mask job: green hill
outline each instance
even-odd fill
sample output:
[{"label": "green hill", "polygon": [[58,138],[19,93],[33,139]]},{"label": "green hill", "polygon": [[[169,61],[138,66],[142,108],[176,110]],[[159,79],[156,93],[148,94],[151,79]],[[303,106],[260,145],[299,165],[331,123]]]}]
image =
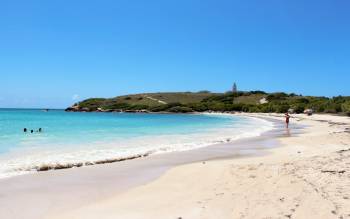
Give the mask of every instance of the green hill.
[{"label": "green hill", "polygon": [[192,112],[215,111],[233,111],[256,112],[275,112],[282,113],[292,110],[299,114],[306,109],[311,109],[315,112],[324,113],[338,113],[350,115],[350,97],[346,97],[340,96],[331,98],[325,97],[303,96],[294,94],[278,93],[266,93],[262,91],[251,91],[249,92],[233,92],[221,93],[199,92],[180,92],[150,93],[136,94],[120,96],[113,98],[91,98],[77,103],[71,107],[67,108],[67,111],[100,111],[105,112],[114,111],[137,112],[164,112],[183,113]]},{"label": "green hill", "polygon": [[217,94],[208,92],[168,92],[164,93],[151,93],[135,94],[120,96],[113,98],[91,98],[80,102],[76,104],[67,110],[75,111],[73,110],[79,111],[94,111],[98,110],[102,111],[123,110],[143,110],[153,108],[161,107],[165,105],[182,105],[192,103],[198,103],[208,97],[220,95],[221,94]]},{"label": "green hill", "polygon": [[200,92],[196,93],[188,92],[169,92],[167,93],[152,93],[138,94],[116,97],[115,100],[121,103],[125,103],[133,105],[138,104],[152,106],[157,106],[166,104],[171,103],[179,103],[184,104],[200,102],[204,99],[208,97],[218,95],[206,92]]}]

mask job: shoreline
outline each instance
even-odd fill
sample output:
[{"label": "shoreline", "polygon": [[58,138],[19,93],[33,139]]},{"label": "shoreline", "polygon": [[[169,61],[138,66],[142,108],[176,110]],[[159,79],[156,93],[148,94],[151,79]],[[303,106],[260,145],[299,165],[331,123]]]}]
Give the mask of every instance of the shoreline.
[{"label": "shoreline", "polygon": [[[44,215],[58,213],[62,211],[66,211],[92,203],[109,196],[121,193],[129,189],[149,183],[155,180],[171,168],[182,165],[195,162],[207,162],[208,160],[234,158],[242,156],[254,156],[265,153],[260,149],[265,146],[267,147],[276,146],[277,143],[270,137],[280,133],[271,133],[259,137],[247,138],[228,143],[223,143],[193,150],[160,154],[156,154],[152,156],[120,162],[101,165],[94,165],[82,168],[74,168],[51,171],[38,172],[34,174],[21,175],[0,180],[0,205],[5,206],[8,211],[2,212],[0,211],[0,215],[4,215],[8,218],[22,218],[25,211],[26,218],[44,218]],[[28,203],[21,197],[28,197],[34,203]],[[18,206],[24,208],[23,212],[15,212]],[[63,203],[62,200],[71,200]],[[39,204],[40,209],[35,208]],[[259,142],[262,144],[255,144]]]},{"label": "shoreline", "polygon": [[[262,120],[257,123],[266,123],[266,125],[261,125],[262,129],[256,129],[257,133],[242,133],[238,135],[231,135],[229,130],[233,127],[224,128],[220,128],[214,133],[207,131],[203,133],[198,133],[192,136],[198,138],[195,142],[183,143],[181,147],[169,145],[158,148],[150,148],[149,150],[137,151],[133,153],[122,155],[110,155],[105,154],[105,156],[94,157],[83,159],[78,159],[66,161],[63,156],[61,160],[54,160],[51,162],[45,159],[41,162],[37,162],[23,166],[13,167],[13,172],[8,172],[7,176],[1,176],[0,180],[5,178],[14,177],[19,175],[34,174],[37,172],[58,170],[84,167],[103,164],[127,161],[155,155],[158,154],[170,153],[183,151],[196,150],[201,148],[210,147],[217,144],[228,143],[234,142],[241,139],[244,139],[258,136],[267,131],[273,129],[273,123],[266,120],[247,116],[228,113],[197,113],[197,115],[220,117],[234,117],[238,118],[242,117],[251,120]],[[207,137],[201,139],[199,138],[205,136]],[[40,150],[36,152],[40,154]],[[214,131],[214,128],[209,129]],[[209,138],[209,133],[212,138]],[[160,144],[160,142],[156,141]]]}]

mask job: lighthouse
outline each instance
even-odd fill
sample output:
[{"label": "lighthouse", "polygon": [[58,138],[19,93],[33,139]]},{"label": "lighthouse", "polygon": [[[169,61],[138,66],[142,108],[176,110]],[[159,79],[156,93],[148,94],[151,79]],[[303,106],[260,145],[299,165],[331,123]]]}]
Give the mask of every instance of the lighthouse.
[{"label": "lighthouse", "polygon": [[235,82],[232,87],[232,103],[234,103],[234,101],[235,97],[234,99],[236,92],[237,94],[237,86]]},{"label": "lighthouse", "polygon": [[237,87],[236,83],[234,83],[232,88],[232,92],[235,93],[237,92]]}]

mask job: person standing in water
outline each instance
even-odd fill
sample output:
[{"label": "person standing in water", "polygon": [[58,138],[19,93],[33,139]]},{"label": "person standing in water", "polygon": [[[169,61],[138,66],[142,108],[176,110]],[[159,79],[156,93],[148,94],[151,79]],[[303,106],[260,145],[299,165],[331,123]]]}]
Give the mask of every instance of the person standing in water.
[{"label": "person standing in water", "polygon": [[26,133],[27,132],[27,128],[24,128],[23,131],[24,132]]},{"label": "person standing in water", "polygon": [[285,116],[286,128],[289,128],[289,124],[290,116],[288,112],[285,114]]}]

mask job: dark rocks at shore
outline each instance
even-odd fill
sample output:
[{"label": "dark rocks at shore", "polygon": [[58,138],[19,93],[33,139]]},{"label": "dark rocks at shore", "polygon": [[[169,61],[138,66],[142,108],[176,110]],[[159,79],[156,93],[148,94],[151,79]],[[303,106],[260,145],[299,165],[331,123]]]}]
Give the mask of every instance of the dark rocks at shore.
[{"label": "dark rocks at shore", "polygon": [[76,112],[78,112],[82,110],[78,105],[74,105],[74,106],[66,108],[65,111]]},{"label": "dark rocks at shore", "polygon": [[67,169],[77,167],[88,166],[100,164],[104,164],[118,162],[129,160],[131,160],[139,158],[146,157],[150,155],[150,153],[145,153],[147,154],[140,154],[123,158],[108,159],[95,161],[96,162],[89,162],[81,163],[83,162],[76,163],[72,163],[62,164],[58,163],[54,164],[44,164],[40,166],[35,166],[34,169],[39,172],[43,171],[56,170],[63,169]]},{"label": "dark rocks at shore", "polygon": [[111,113],[115,112],[120,113],[124,112],[129,113],[149,113],[149,111],[147,110],[131,110],[113,109],[103,109],[99,108],[95,110],[94,110],[87,108],[72,107],[68,107],[68,108],[64,110],[67,112],[102,112]]},{"label": "dark rocks at shore", "polygon": [[137,156],[133,156],[124,158],[108,159],[104,160],[96,161],[95,164],[103,164],[110,163],[119,162],[123,161],[130,160],[143,157],[144,157],[149,155],[135,155]]},{"label": "dark rocks at shore", "polygon": [[[153,112],[145,109],[139,110],[131,110],[113,109],[103,109],[99,108],[95,110],[88,108],[70,107],[68,107],[68,108],[64,110],[67,112],[95,112],[114,113],[156,113],[161,114],[159,113],[172,114],[176,113],[179,114],[177,112],[161,111]],[[205,111],[201,113],[221,113],[230,114],[234,114],[237,112],[229,111],[216,111],[208,110],[210,111]],[[188,114],[199,113],[195,111],[190,111],[192,112],[182,112],[180,113]]]},{"label": "dark rocks at shore", "polygon": [[83,163],[75,163],[73,164],[46,164],[39,166],[35,167],[35,168],[38,172],[43,171],[53,170],[66,169],[75,167],[79,167],[83,166]]}]

